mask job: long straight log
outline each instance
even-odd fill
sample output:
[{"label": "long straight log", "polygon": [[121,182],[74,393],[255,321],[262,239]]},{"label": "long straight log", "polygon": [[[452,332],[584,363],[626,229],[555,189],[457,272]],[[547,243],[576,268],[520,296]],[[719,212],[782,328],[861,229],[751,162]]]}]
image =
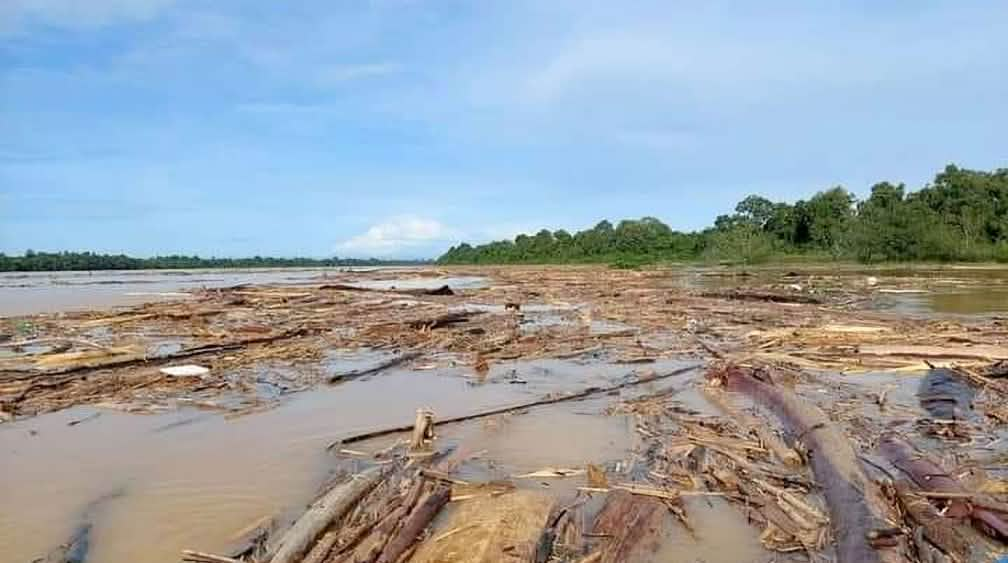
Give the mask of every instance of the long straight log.
[{"label": "long straight log", "polygon": [[335,487],[312,505],[280,539],[274,555],[269,559],[270,563],[296,563],[303,556],[325,530],[336,520],[343,516],[369,491],[386,475],[383,467],[374,467],[353,476],[350,480]]},{"label": "long straight log", "polygon": [[[518,411],[534,407],[542,406],[583,399],[591,396],[610,393],[622,389],[665,379],[684,374],[697,369],[700,364],[694,364],[666,373],[643,379],[637,379],[606,387],[591,387],[575,393],[556,397],[546,398],[508,406],[496,408],[471,414],[438,420],[437,425],[442,426],[507,413]],[[352,435],[332,442],[326,448],[330,450],[339,446],[399,433],[413,431],[415,422],[411,423]]]},{"label": "long straight log", "polygon": [[810,453],[810,464],[817,482],[823,491],[830,510],[832,527],[837,546],[837,560],[842,563],[869,562],[900,562],[908,560],[900,549],[874,547],[870,541],[882,532],[893,529],[896,520],[875,484],[866,476],[852,445],[821,409],[800,399],[791,391],[757,379],[750,371],[730,365],[723,369],[713,370],[708,374],[711,379],[721,381],[728,390],[740,392],[767,408],[795,435],[804,443]]},{"label": "long straight log", "polygon": [[419,351],[409,351],[369,368],[361,370],[357,370],[330,375],[328,379],[328,383],[338,383],[378,373],[397,366],[422,356]]}]

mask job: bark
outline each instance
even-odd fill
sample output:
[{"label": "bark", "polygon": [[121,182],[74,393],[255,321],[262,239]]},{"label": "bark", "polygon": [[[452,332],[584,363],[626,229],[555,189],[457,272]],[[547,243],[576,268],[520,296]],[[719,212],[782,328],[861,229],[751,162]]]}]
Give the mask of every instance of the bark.
[{"label": "bark", "polygon": [[396,533],[390,540],[377,559],[375,563],[395,563],[412,548],[414,543],[416,542],[450,498],[450,488],[442,484],[437,484],[419,500],[413,510]]},{"label": "bark", "polygon": [[837,558],[840,563],[907,561],[901,548],[874,547],[871,540],[893,529],[896,518],[875,484],[866,476],[852,445],[821,409],[803,401],[787,389],[757,379],[750,371],[731,365],[709,374],[712,379],[721,379],[729,390],[743,393],[775,414],[790,432],[803,442],[809,451],[810,464],[817,483],[822,489],[830,510],[832,527],[837,546]]},{"label": "bark", "polygon": [[356,475],[348,481],[335,487],[310,507],[280,539],[274,555],[269,559],[270,563],[296,563],[332,523],[343,516],[369,491],[386,475],[382,467],[374,467]]},{"label": "bark", "polygon": [[607,494],[606,503],[596,518],[592,533],[608,536],[597,560],[601,563],[618,563],[648,558],[643,552],[649,550],[654,551],[660,540],[665,534],[666,507],[660,500],[636,496],[627,491],[617,490]]},{"label": "bark", "polygon": [[879,445],[884,455],[899,469],[905,473],[921,490],[960,497],[944,499],[948,504],[947,516],[958,518],[969,516],[980,529],[989,535],[1002,540],[1008,540],[1008,520],[1004,514],[1008,508],[987,501],[982,494],[977,494],[974,499],[961,483],[946,472],[927,454],[916,452],[909,444],[893,433],[889,433],[882,438]]}]

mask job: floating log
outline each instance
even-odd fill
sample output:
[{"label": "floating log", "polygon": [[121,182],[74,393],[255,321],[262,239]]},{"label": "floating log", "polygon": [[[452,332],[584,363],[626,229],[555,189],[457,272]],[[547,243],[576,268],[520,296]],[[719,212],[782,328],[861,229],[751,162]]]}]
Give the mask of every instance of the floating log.
[{"label": "floating log", "polygon": [[280,539],[274,554],[269,559],[270,563],[297,563],[319,537],[333,522],[344,515],[369,491],[385,477],[385,470],[380,467],[374,467],[353,476],[350,480],[335,487],[312,505]]},{"label": "floating log", "polygon": [[710,379],[724,384],[728,390],[741,392],[770,410],[783,422],[790,432],[803,442],[809,451],[810,463],[817,482],[823,491],[830,510],[832,527],[836,541],[838,562],[845,563],[877,561],[884,562],[907,561],[906,556],[898,549],[882,547],[872,539],[893,528],[896,519],[875,484],[864,473],[857,454],[841,430],[817,407],[803,401],[792,392],[779,386],[757,379],[751,371],[730,364],[707,374]]},{"label": "floating log", "polygon": [[[439,425],[452,424],[512,412],[523,410],[530,408],[583,399],[591,396],[610,393],[625,388],[669,378],[696,370],[700,366],[696,364],[674,370],[668,373],[630,381],[606,387],[591,387],[575,393],[558,397],[553,397],[492,409],[486,411],[438,420]],[[330,450],[339,446],[398,433],[412,431],[415,423],[370,431],[349,436],[330,443],[326,448]]]},{"label": "floating log", "polygon": [[880,441],[880,449],[893,465],[906,474],[923,491],[937,494],[946,498],[947,506],[946,516],[957,518],[970,517],[979,528],[987,534],[1002,540],[1008,540],[1008,521],[1005,508],[995,503],[984,502],[981,494],[969,493],[958,479],[948,474],[928,455],[915,450],[904,440],[894,433],[887,433]]},{"label": "floating log", "polygon": [[474,315],[480,314],[480,312],[464,311],[447,313],[430,319],[421,319],[409,322],[409,327],[419,330],[432,330],[466,322]]},{"label": "floating log", "polygon": [[778,303],[817,304],[823,303],[822,299],[810,295],[800,294],[774,293],[761,291],[736,290],[725,292],[710,291],[701,293],[701,297],[716,298],[743,301]]},{"label": "floating log", "polygon": [[329,376],[328,383],[337,383],[378,373],[397,366],[417,358],[423,355],[418,351],[409,351],[374,366],[370,368],[335,374]]},{"label": "floating log", "polygon": [[367,292],[390,293],[423,296],[451,296],[456,294],[449,285],[443,285],[437,288],[417,288],[401,289],[393,287],[389,288],[372,288],[361,286],[357,286],[346,284],[326,284],[318,287],[319,290],[331,290],[346,291]]}]

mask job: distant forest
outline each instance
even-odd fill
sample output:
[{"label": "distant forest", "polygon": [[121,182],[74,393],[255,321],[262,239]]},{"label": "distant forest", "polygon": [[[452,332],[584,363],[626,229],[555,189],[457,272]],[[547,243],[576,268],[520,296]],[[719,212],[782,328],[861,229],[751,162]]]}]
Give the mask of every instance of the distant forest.
[{"label": "distant forest", "polygon": [[124,255],[111,255],[86,252],[63,252],[53,253],[28,250],[23,256],[10,256],[0,253],[0,272],[21,271],[121,270],[170,269],[245,268],[300,267],[339,267],[424,264],[430,262],[405,260],[393,261],[373,259],[350,259],[332,258],[328,259],[256,257],[246,258],[202,258],[195,256],[183,256],[177,255],[148,258],[137,258]]},{"label": "distant forest", "polygon": [[437,260],[442,264],[572,263],[603,262],[629,266],[662,261],[710,259],[725,262],[749,264],[793,256],[814,259],[855,260],[865,263],[889,261],[989,261],[1008,262],[1008,168],[989,172],[964,169],[950,164],[925,186],[911,193],[903,183],[880,182],[871,187],[870,195],[862,202],[840,185],[791,204],[751,194],[736,205],[734,214],[717,216],[713,226],[698,232],[678,232],[654,217],[621,221],[616,225],[603,220],[591,229],[576,232],[540,230],[537,234],[475,246],[464,243],[452,248]]}]

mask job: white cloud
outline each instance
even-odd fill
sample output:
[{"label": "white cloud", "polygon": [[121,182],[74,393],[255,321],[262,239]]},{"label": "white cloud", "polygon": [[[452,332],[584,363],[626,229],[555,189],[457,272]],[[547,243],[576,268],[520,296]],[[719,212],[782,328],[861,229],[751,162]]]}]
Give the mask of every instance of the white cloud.
[{"label": "white cloud", "polygon": [[0,29],[16,29],[18,25],[26,21],[37,21],[52,25],[71,28],[100,26],[122,21],[143,21],[151,19],[164,9],[172,4],[177,0],[4,0],[0,5]]},{"label": "white cloud", "polygon": [[451,230],[437,220],[413,216],[398,216],[372,226],[364,233],[353,237],[337,245],[339,251],[359,256],[388,256],[445,241],[452,234]]}]

